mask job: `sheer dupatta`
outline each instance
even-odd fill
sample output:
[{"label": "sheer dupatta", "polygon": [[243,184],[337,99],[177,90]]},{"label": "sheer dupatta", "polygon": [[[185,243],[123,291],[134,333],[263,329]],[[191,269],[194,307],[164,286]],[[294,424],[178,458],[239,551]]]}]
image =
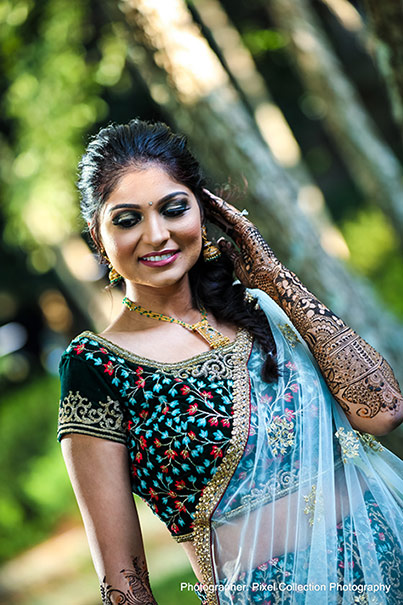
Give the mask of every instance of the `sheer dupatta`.
[{"label": "sheer dupatta", "polygon": [[401,506],[403,497],[402,462],[378,443],[372,436],[354,431],[343,411],[331,395],[309,350],[285,314],[268,296],[257,290],[251,290],[269,319],[276,343],[280,377],[276,384],[265,384],[260,377],[263,356],[258,346],[253,346],[247,366],[250,391],[243,384],[241,397],[248,404],[235,411],[234,427],[238,427],[232,454],[221,482],[203,493],[195,521],[195,547],[202,565],[207,603],[236,604],[258,603],[262,605],[284,604],[371,603],[394,605],[403,601],[402,574],[402,523]]}]

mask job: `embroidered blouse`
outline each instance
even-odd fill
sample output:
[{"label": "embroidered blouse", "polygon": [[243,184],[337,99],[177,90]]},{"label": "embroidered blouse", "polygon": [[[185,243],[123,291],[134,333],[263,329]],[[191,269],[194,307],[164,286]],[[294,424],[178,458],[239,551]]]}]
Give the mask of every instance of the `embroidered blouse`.
[{"label": "embroidered blouse", "polygon": [[[128,449],[132,490],[145,501],[167,526],[172,535],[179,541],[191,539],[195,509],[203,489],[215,474],[230,447],[233,431],[234,385],[241,365],[245,368],[251,347],[251,338],[245,330],[239,330],[234,342],[177,363],[160,363],[132,354],[104,338],[89,332],[84,332],[73,340],[62,356],[60,364],[61,394],[59,414],[58,439],[70,433],[79,433],[107,439],[126,445]],[[245,406],[245,413],[249,415],[249,406]]]}]

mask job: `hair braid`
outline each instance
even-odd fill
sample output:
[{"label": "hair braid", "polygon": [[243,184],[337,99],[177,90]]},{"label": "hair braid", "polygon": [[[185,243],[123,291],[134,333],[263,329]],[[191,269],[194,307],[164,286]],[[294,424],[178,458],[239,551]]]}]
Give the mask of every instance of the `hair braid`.
[{"label": "hair braid", "polygon": [[255,338],[267,356],[262,369],[262,378],[267,382],[273,382],[279,377],[279,371],[276,359],[276,346],[270,326],[264,312],[258,307],[256,299],[246,297],[246,288],[240,283],[233,283],[234,267],[229,257],[224,253],[216,261],[207,263],[201,258],[190,273],[192,291],[195,305],[200,306],[200,303],[219,320],[232,323],[240,327],[246,328]]}]

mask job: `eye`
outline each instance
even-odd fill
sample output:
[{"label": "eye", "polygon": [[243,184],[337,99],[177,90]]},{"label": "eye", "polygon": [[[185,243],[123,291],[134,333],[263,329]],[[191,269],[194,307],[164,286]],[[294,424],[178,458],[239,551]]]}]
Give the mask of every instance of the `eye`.
[{"label": "eye", "polygon": [[180,216],[186,212],[190,207],[187,200],[179,200],[172,202],[168,204],[162,208],[162,214],[170,218],[173,217]]},{"label": "eye", "polygon": [[113,217],[112,222],[115,225],[119,227],[128,229],[136,225],[141,219],[141,214],[134,212],[123,212]]}]

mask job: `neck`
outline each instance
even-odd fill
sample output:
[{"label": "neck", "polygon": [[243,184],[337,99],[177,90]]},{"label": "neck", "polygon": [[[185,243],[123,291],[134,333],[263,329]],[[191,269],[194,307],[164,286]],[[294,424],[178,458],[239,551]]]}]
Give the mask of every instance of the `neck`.
[{"label": "neck", "polygon": [[182,319],[189,311],[193,310],[192,297],[189,280],[187,276],[183,280],[173,285],[161,288],[128,282],[126,284],[126,296],[132,301],[140,305],[149,310]]}]

